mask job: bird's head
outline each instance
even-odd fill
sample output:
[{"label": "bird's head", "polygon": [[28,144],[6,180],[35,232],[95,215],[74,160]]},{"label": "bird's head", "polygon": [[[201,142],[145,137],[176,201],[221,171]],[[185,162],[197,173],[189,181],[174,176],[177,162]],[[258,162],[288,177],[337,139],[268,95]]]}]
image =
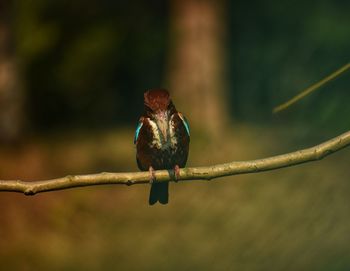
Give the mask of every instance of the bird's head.
[{"label": "bird's head", "polygon": [[169,118],[176,110],[172,102],[169,94],[167,90],[163,89],[152,89],[144,93],[144,99],[145,111],[148,117],[154,121],[155,121],[165,140],[167,140],[167,136],[169,128]]}]

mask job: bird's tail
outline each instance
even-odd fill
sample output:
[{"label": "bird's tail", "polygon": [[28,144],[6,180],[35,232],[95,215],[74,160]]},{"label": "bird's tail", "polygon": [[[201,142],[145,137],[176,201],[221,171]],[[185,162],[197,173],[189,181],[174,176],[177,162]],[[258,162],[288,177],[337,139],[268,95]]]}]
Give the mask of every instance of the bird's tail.
[{"label": "bird's tail", "polygon": [[159,183],[153,183],[151,187],[149,199],[149,204],[152,205],[156,203],[158,201],[162,204],[167,204],[169,195],[168,192],[169,183],[167,182],[163,182]]}]

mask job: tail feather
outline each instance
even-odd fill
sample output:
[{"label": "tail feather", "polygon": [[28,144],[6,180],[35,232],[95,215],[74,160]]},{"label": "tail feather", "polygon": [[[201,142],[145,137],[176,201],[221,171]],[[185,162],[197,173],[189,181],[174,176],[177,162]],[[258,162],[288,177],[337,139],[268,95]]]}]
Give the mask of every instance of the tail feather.
[{"label": "tail feather", "polygon": [[169,195],[168,192],[169,183],[167,182],[163,182],[165,183],[153,183],[151,187],[149,199],[149,204],[152,205],[156,203],[158,201],[162,204],[167,204]]}]

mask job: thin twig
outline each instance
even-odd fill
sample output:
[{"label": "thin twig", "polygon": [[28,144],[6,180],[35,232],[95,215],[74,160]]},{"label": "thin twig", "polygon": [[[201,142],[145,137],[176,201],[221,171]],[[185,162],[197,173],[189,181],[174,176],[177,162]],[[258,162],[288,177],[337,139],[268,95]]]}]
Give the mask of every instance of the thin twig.
[{"label": "thin twig", "polygon": [[324,85],[342,74],[349,69],[350,69],[350,63],[348,63],[342,67],[325,78],[309,87],[303,91],[286,102],[278,106],[273,109],[273,113],[276,113],[284,110],[292,105],[301,99],[310,94]]},{"label": "thin twig", "polygon": [[[313,147],[285,154],[256,160],[232,162],[228,163],[205,167],[184,168],[180,170],[180,176],[179,181],[190,180],[210,180],[216,178],[225,176],[266,171],[295,165],[322,159],[323,158],[350,145],[350,131],[318,145]],[[129,185],[149,183],[149,172],[128,172],[126,173],[104,173],[85,175],[70,175],[65,177],[49,180],[27,182],[18,180],[0,180],[0,191],[17,192],[23,193],[26,195],[33,195],[38,193],[87,186],[113,184],[122,184]],[[165,170],[155,171],[156,182],[174,181],[173,172]]]}]

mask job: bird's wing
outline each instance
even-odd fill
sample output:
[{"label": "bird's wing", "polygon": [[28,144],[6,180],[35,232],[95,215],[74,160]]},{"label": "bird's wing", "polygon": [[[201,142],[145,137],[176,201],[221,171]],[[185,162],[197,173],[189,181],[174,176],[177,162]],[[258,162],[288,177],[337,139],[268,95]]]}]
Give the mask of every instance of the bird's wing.
[{"label": "bird's wing", "polygon": [[190,129],[189,124],[186,118],[182,113],[178,112],[178,115],[182,121],[185,127],[186,131],[188,135],[189,137],[190,135]]},{"label": "bird's wing", "polygon": [[137,141],[140,133],[140,131],[143,125],[143,121],[144,119],[145,118],[141,117],[137,125],[135,132],[134,140],[134,144],[136,144]]}]

